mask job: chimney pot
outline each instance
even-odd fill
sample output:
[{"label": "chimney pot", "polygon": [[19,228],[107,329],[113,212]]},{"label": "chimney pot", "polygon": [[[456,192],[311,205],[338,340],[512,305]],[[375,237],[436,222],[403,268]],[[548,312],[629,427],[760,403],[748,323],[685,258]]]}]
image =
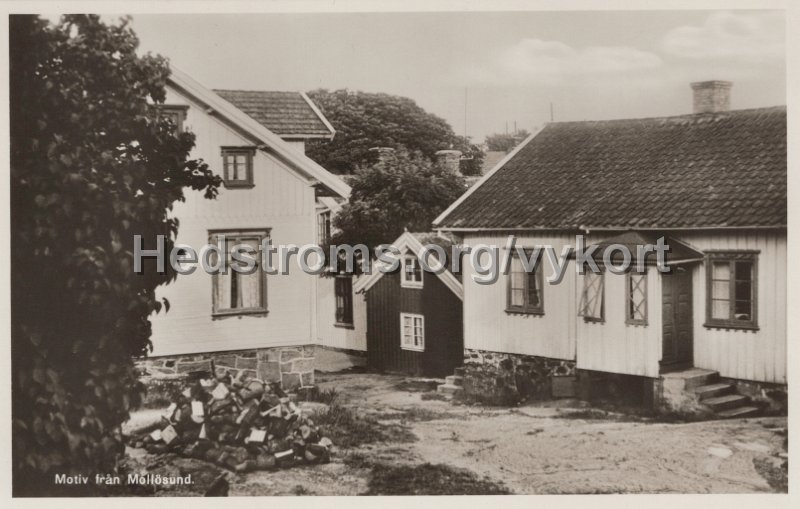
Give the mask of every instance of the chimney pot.
[{"label": "chimney pot", "polygon": [[730,110],[730,92],[733,82],[714,80],[708,81],[690,83],[693,90],[693,110],[694,114],[724,112]]},{"label": "chimney pot", "polygon": [[457,150],[440,150],[435,153],[436,159],[436,164],[441,167],[446,169],[452,173],[457,175],[461,175],[460,168],[460,163],[462,152]]}]

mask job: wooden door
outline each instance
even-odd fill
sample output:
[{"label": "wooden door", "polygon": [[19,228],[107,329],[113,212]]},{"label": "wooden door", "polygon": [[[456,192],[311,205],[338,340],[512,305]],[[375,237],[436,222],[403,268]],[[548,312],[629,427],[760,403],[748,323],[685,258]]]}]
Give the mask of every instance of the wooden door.
[{"label": "wooden door", "polygon": [[662,274],[662,319],[663,323],[662,342],[662,363],[665,367],[674,366],[691,366],[693,358],[692,271],[678,266],[669,274]]}]

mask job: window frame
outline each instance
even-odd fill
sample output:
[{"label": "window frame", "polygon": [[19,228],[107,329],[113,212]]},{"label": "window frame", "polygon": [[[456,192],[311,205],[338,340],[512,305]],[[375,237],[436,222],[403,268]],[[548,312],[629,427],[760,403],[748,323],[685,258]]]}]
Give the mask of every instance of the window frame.
[{"label": "window frame", "polygon": [[330,243],[331,237],[331,217],[332,215],[330,210],[327,210],[318,214],[317,223],[317,237],[318,245],[322,247]]},{"label": "window frame", "polygon": [[[539,301],[537,305],[530,305],[529,298],[530,278],[531,272],[522,272],[527,275],[524,280],[523,295],[523,303],[521,306],[517,305],[512,305],[512,296],[513,258],[520,259],[518,251],[514,250],[511,255],[512,259],[509,262],[509,271],[506,277],[506,305],[505,312],[511,314],[519,314],[543,316],[545,314],[544,305],[544,294],[543,261],[540,255],[533,273],[537,284],[539,296]],[[533,249],[525,249],[526,256],[530,258]]]},{"label": "window frame", "polygon": [[[405,253],[402,258],[401,267],[401,288],[422,289],[424,286],[424,271],[422,268],[420,260],[413,253]],[[408,276],[413,274],[417,271],[408,272],[406,268],[408,260],[413,260],[414,264],[419,268],[419,281],[406,279]]]},{"label": "window frame", "polygon": [[177,114],[177,119],[174,134],[176,136],[184,132],[184,125],[189,107],[188,105],[168,104],[163,104],[158,106],[158,111],[159,119],[165,113],[169,114],[173,113]]},{"label": "window frame", "polygon": [[[250,188],[254,187],[253,169],[253,164],[256,148],[254,147],[222,147],[221,150],[223,173],[223,183],[226,188]],[[229,169],[230,165],[227,161],[228,156],[237,156],[243,154],[246,158],[245,167],[246,179],[229,179]]]},{"label": "window frame", "polygon": [[[648,326],[649,304],[648,287],[649,269],[645,267],[645,272],[640,272],[632,270],[625,273],[625,321],[626,325],[641,326]],[[635,318],[631,315],[631,306],[633,299],[633,290],[632,286],[633,282],[633,276],[641,277],[643,286],[642,290],[644,311],[643,312],[643,318],[639,319]]]},{"label": "window frame", "polygon": [[[245,308],[218,308],[219,277],[234,277],[234,272],[230,266],[230,261],[228,261],[228,274],[212,273],[212,319],[216,319],[234,316],[268,315],[267,284],[267,274],[262,265],[260,253],[257,257],[257,271],[259,275],[259,287],[260,306]],[[223,251],[227,259],[231,260],[230,248],[239,243],[240,239],[251,238],[257,238],[260,246],[265,239],[270,237],[270,229],[220,229],[208,231],[209,244],[218,245],[217,237],[221,235],[225,236],[225,245]]]},{"label": "window frame", "polygon": [[[758,321],[758,256],[760,252],[756,250],[718,250],[706,252],[705,264],[706,282],[706,318],[705,327],[710,328],[752,330],[759,330]],[[736,279],[735,267],[737,262],[748,262],[752,265],[751,292],[751,316],[749,320],[739,320],[734,318],[736,304],[735,285]],[[729,262],[729,276],[728,280],[729,290],[728,302],[729,306],[729,319],[713,318],[713,266],[714,262]]]},{"label": "window frame", "polygon": [[[354,324],[353,317],[353,304],[352,275],[337,275],[334,279],[335,322],[336,327],[353,328]],[[350,282],[345,286],[349,289],[347,293],[342,295],[344,302],[342,309],[343,309],[341,317],[339,311],[340,281],[346,281]]]},{"label": "window frame", "polygon": [[[425,351],[425,319],[424,315],[412,313],[408,313],[400,312],[400,345],[401,349],[410,351],[423,352]],[[415,319],[420,319],[420,332],[421,330],[420,340],[421,346],[410,345],[406,344],[404,326],[405,318],[411,318],[412,333],[411,338],[412,344],[416,336],[415,331],[416,326]]]},{"label": "window frame", "polygon": [[[605,305],[605,271],[601,271],[596,273],[592,271],[586,272],[583,276],[584,284],[582,294],[581,316],[583,317],[584,322],[591,323],[605,323],[605,314],[606,310]],[[600,317],[587,315],[588,297],[588,277],[590,274],[600,278],[600,287],[599,291],[600,299]]]}]

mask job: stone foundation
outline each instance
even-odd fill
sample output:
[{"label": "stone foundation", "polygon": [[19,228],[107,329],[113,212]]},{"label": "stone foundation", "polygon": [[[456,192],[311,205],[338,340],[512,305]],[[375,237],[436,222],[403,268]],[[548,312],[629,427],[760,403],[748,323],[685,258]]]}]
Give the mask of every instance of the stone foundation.
[{"label": "stone foundation", "polygon": [[575,376],[575,362],[571,361],[541,357],[468,349],[464,350],[463,384],[465,397],[477,400],[488,404],[505,405],[513,405],[526,400],[536,399],[541,400],[553,398],[553,377],[565,377],[556,384],[557,396],[569,396],[570,378]]},{"label": "stone foundation", "polygon": [[654,408],[658,399],[656,379],[641,376],[627,375],[579,369],[577,373],[578,381],[578,397],[582,400],[591,402],[619,404],[635,406],[642,406],[646,408]]},{"label": "stone foundation", "polygon": [[144,375],[159,378],[187,375],[193,372],[214,370],[216,375],[230,374],[235,377],[241,374],[268,382],[280,382],[283,389],[288,391],[314,386],[315,346],[298,346],[296,347],[281,347],[236,351],[181,355],[146,358],[137,360],[135,365],[144,371]]}]

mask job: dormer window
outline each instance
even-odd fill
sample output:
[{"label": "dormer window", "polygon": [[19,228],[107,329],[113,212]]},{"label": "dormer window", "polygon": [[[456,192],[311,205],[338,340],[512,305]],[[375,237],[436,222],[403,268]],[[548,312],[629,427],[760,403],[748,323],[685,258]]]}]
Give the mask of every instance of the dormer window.
[{"label": "dormer window", "polygon": [[253,159],[255,152],[255,148],[222,148],[223,168],[223,180],[226,188],[247,187],[253,187]]},{"label": "dormer window", "polygon": [[401,286],[408,288],[423,288],[422,270],[419,261],[415,255],[405,255],[403,258],[402,263]]}]

